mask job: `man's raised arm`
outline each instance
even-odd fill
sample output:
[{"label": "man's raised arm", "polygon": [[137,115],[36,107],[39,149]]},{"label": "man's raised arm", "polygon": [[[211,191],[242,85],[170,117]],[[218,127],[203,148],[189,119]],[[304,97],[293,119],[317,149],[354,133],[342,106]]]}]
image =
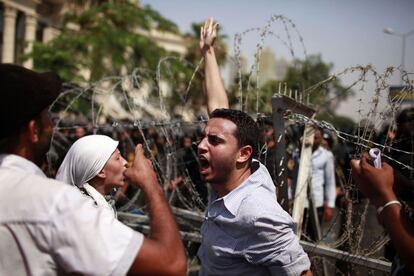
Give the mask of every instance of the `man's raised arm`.
[{"label": "man's raised arm", "polygon": [[209,115],[213,111],[218,108],[229,108],[229,104],[227,95],[220,73],[219,67],[216,58],[214,48],[214,43],[217,36],[217,30],[218,24],[213,22],[213,18],[209,18],[201,28],[200,35],[200,48],[202,53],[204,57],[205,89],[207,97],[207,106]]}]

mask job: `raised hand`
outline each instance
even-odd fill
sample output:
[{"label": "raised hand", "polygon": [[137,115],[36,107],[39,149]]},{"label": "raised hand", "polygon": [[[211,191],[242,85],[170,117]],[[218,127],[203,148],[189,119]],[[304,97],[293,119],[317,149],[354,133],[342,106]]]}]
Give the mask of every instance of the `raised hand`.
[{"label": "raised hand", "polygon": [[352,160],[351,163],[352,171],[352,175],[356,183],[359,190],[372,201],[372,203],[378,207],[392,200],[396,199],[393,189],[394,180],[393,171],[392,167],[386,163],[382,163],[382,168],[380,169],[376,168],[369,164],[367,155],[363,155],[361,160]]},{"label": "raised hand", "polygon": [[210,17],[201,28],[200,31],[200,48],[202,52],[206,51],[211,47],[213,47],[217,36],[217,29],[219,24],[214,22],[213,18]]},{"label": "raised hand", "polygon": [[323,220],[326,222],[328,222],[332,220],[333,216],[333,209],[335,208],[331,208],[326,204],[324,204],[323,209]]}]

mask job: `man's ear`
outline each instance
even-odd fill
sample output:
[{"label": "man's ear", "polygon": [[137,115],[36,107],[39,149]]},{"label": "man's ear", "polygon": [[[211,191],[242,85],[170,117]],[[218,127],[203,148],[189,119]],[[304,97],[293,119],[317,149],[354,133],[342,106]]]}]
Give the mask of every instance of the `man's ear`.
[{"label": "man's ear", "polygon": [[248,145],[245,145],[239,149],[239,155],[236,161],[239,163],[243,163],[249,160],[253,152],[252,146]]},{"label": "man's ear", "polygon": [[35,120],[30,120],[26,125],[26,136],[29,141],[33,143],[37,143],[39,140],[39,127]]}]

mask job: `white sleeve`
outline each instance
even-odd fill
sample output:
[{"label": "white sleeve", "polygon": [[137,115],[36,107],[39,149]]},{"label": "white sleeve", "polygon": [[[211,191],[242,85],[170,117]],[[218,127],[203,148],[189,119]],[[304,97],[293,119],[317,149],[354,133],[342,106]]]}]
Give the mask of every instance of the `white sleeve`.
[{"label": "white sleeve", "polygon": [[114,218],[113,213],[105,208],[100,208],[94,205],[93,201],[83,196],[80,192],[75,189],[67,189],[57,202],[52,215],[51,249],[54,254],[55,261],[67,272],[74,273],[79,273],[85,275],[125,275],[128,271],[140,249],[143,242],[143,235],[126,226]]},{"label": "white sleeve", "polygon": [[326,155],[327,161],[325,167],[324,178],[325,176],[324,194],[325,196],[324,201],[326,201],[328,205],[328,207],[333,208],[335,207],[336,191],[335,172],[335,168],[334,159],[333,155],[327,154]]}]

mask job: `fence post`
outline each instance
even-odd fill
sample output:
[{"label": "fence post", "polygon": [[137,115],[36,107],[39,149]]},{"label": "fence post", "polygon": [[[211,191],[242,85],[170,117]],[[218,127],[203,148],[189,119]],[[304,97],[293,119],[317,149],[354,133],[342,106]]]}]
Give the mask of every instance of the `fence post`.
[{"label": "fence post", "polygon": [[294,198],[293,210],[292,211],[292,217],[297,226],[297,234],[300,239],[301,235],[305,202],[310,179],[311,161],[313,140],[314,136],[314,132],[312,126],[306,123],[305,127],[301,151],[299,169]]},{"label": "fence post", "polygon": [[284,116],[287,111],[291,111],[291,112],[304,115],[310,117],[316,112],[309,107],[287,96],[280,94],[275,94],[272,98],[272,116],[274,132],[274,138],[276,142],[276,154],[274,167],[275,169],[275,179],[278,195],[278,201],[284,210],[289,211],[288,187],[287,178],[287,163],[286,156],[285,133],[285,123]]}]

